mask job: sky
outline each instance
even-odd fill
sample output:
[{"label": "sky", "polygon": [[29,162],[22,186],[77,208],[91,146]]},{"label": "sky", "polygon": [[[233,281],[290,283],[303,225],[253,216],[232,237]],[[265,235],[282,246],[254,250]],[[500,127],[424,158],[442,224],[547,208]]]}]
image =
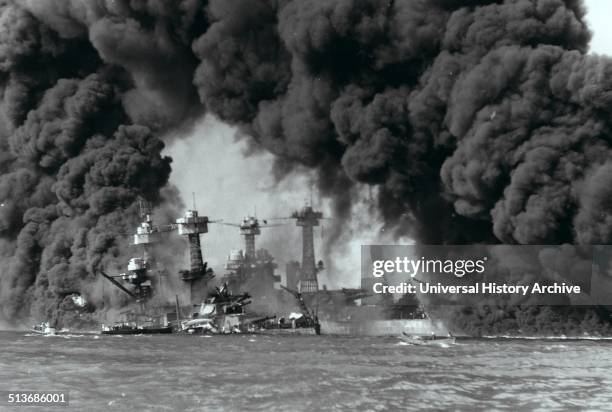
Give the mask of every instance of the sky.
[{"label": "sky", "polygon": [[[266,153],[245,156],[248,147],[245,140],[237,139],[236,129],[208,115],[195,124],[194,128],[186,135],[182,133],[181,138],[172,139],[173,143],[168,148],[165,153],[173,158],[171,181],[180,190],[184,204],[191,208],[193,203],[192,197],[194,192],[196,208],[212,220],[223,219],[223,223],[239,223],[248,215],[256,215],[260,220],[264,219],[289,216],[294,209],[303,205],[309,194],[309,181],[305,174],[291,176],[277,185],[272,174],[273,155]],[[209,234],[203,236],[204,252],[210,264],[216,269],[221,269],[231,249],[244,249],[238,228],[221,224],[211,224],[209,228]],[[269,249],[273,255],[291,255],[290,250],[282,250],[289,245],[297,245],[293,258],[298,258],[301,252],[299,232],[292,221],[288,221],[288,227],[263,229],[256,246]]]},{"label": "sky", "polygon": [[[239,223],[244,216],[256,214],[260,219],[264,218],[288,216],[291,211],[304,205],[311,195],[311,182],[305,172],[290,176],[276,186],[271,172],[273,156],[267,153],[245,156],[247,145],[244,140],[236,139],[236,129],[223,123],[209,115],[194,124],[193,130],[186,133],[181,131],[181,136],[169,136],[166,153],[174,159],[170,180],[179,190],[186,206],[192,206],[192,193],[195,192],[197,210],[213,219],[222,219],[226,222]],[[360,245],[381,242],[370,223],[357,222],[348,227],[331,260],[337,263],[335,273],[323,274],[321,281],[333,287],[358,282]],[[268,248],[279,264],[278,272],[285,274],[284,264],[291,259],[301,260],[301,243],[300,232],[292,220],[286,227],[264,229],[257,239],[257,247]],[[218,272],[222,272],[225,261],[230,250],[243,249],[242,241],[237,228],[216,224],[209,226],[210,233],[203,237],[204,254],[210,265]],[[612,55],[612,25],[609,20],[612,15],[612,0],[586,0],[587,12],[587,21],[593,33],[591,48],[592,53]],[[321,244],[325,234],[325,223],[314,232],[317,260],[322,256]],[[330,213],[328,205],[314,194],[314,203],[329,217]],[[354,268],[347,267],[352,263],[356,264]],[[344,273],[338,273],[341,267]]]},{"label": "sky", "polygon": [[604,54],[612,56],[612,25],[609,20],[612,16],[612,0],[586,0],[585,2],[587,9],[587,20],[593,34],[591,42],[591,52],[599,54]]}]

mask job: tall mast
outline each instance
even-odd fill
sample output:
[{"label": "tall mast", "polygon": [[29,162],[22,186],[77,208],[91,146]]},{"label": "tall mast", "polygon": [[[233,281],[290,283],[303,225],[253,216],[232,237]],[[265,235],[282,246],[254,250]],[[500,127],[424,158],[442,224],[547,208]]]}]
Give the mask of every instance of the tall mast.
[{"label": "tall mast", "polygon": [[312,205],[308,205],[300,210],[293,213],[291,217],[296,220],[296,225],[302,227],[302,253],[301,276],[299,288],[301,293],[306,292],[315,292],[318,290],[317,269],[315,262],[314,243],[314,227],[319,225],[319,220],[323,218],[322,213],[313,209]]}]

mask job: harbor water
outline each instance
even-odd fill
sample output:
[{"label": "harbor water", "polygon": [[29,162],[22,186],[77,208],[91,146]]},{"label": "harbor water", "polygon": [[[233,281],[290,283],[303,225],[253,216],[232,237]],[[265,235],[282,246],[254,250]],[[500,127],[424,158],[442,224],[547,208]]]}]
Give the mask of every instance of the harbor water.
[{"label": "harbor water", "polygon": [[[532,340],[486,339],[460,340],[453,344],[409,345],[394,337],[268,336],[261,335],[201,336],[103,336],[84,334],[37,336],[22,332],[0,332],[0,390],[68,391],[70,404],[65,410],[92,411],[219,411],[250,410],[278,411],[337,410],[564,410],[577,409],[610,410],[612,403],[612,340]],[[25,407],[10,408],[3,404],[0,410],[31,410]]]}]

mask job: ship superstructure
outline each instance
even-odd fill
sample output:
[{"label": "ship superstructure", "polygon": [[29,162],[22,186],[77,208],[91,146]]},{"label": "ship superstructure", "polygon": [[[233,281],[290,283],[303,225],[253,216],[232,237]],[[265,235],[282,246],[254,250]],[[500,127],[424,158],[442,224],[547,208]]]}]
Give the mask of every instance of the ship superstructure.
[{"label": "ship superstructure", "polygon": [[153,224],[150,207],[146,202],[140,200],[140,216],[142,220],[140,224],[133,235],[132,245],[140,248],[141,256],[130,258],[127,265],[127,271],[118,275],[109,275],[102,271],[101,274],[109,280],[116,286],[125,292],[140,303],[144,303],[152,296],[154,287],[153,283],[160,279],[161,273],[153,273],[153,271],[159,270],[156,265],[151,249],[154,244],[160,241],[162,233],[174,230],[174,225],[157,226]]},{"label": "ship superstructure", "polygon": [[214,276],[211,270],[203,260],[201,250],[200,235],[208,232],[209,219],[205,216],[199,216],[197,210],[188,210],[183,217],[179,218],[173,223],[159,226],[154,224],[151,215],[150,209],[146,203],[140,201],[140,215],[142,220],[132,237],[132,245],[139,247],[141,255],[128,260],[126,272],[111,276],[103,271],[99,272],[114,285],[132,298],[134,305],[121,313],[121,317],[115,322],[115,326],[106,328],[106,332],[115,332],[119,330],[128,334],[128,329],[141,330],[145,333],[160,333],[154,331],[160,328],[167,328],[169,323],[173,322],[176,326],[181,313],[179,308],[159,300],[153,304],[151,300],[156,291],[161,292],[162,277],[167,276],[167,271],[157,267],[152,249],[154,244],[162,240],[161,234],[175,232],[189,240],[190,268],[179,272],[180,279],[187,285],[187,291],[179,294],[186,295],[189,305],[193,302],[201,302],[207,294],[207,281]]},{"label": "ship superstructure", "polygon": [[179,272],[181,280],[185,282],[187,286],[189,301],[201,301],[205,296],[205,287],[207,282],[214,277],[213,271],[203,259],[200,239],[200,235],[208,232],[208,223],[211,222],[207,216],[200,216],[197,210],[187,210],[184,216],[176,220],[176,226],[178,230],[178,234],[187,238],[189,245],[190,268]]},{"label": "ship superstructure", "polygon": [[306,205],[301,209],[292,213],[291,218],[296,220],[296,226],[302,227],[302,259],[299,279],[297,283],[297,290],[301,293],[315,293],[319,290],[318,273],[324,269],[323,261],[319,260],[318,264],[315,264],[314,239],[314,227],[319,226],[319,222],[323,217],[322,212],[314,210],[312,206]]},{"label": "ship superstructure", "polygon": [[261,234],[261,229],[277,226],[282,226],[282,224],[270,224],[264,219],[260,220],[253,216],[247,216],[239,223],[222,223],[225,225],[239,228],[240,233],[244,238],[244,250],[235,250],[230,252],[225,266],[226,272],[221,281],[228,284],[230,290],[241,291],[247,290],[254,298],[254,309],[262,311],[277,310],[280,293],[281,276],[276,274],[277,265],[269,252],[265,249],[256,249],[255,238]]}]

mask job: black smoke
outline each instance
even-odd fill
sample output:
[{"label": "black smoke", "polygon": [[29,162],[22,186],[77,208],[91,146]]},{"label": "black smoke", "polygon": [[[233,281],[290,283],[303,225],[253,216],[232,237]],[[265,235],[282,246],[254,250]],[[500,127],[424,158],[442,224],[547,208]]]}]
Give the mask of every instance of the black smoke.
[{"label": "black smoke", "polygon": [[[210,2],[209,13],[210,28],[193,46],[201,61],[194,78],[202,101],[223,119],[240,125],[262,146],[279,157],[280,171],[300,163],[318,171],[320,191],[336,200],[337,216],[349,218],[353,181],[378,187],[378,207],[389,229],[423,243],[604,244],[612,242],[612,187],[611,161],[612,60],[587,54],[590,35],[584,19],[585,9],[580,1],[543,0],[491,1],[347,1],[313,1],[271,2],[248,8],[239,2]],[[481,302],[480,309],[452,315],[467,324],[485,318],[484,325],[462,330],[485,332],[488,328],[513,324],[500,319],[522,319],[512,331],[528,333],[544,327],[522,327],[535,316],[534,309],[508,306],[502,302]],[[559,318],[547,330],[556,333],[576,332],[574,325],[606,327],[589,312],[570,321],[564,310],[543,309],[538,319]],[[495,317],[479,312],[494,306]]]},{"label": "black smoke", "polygon": [[203,18],[203,12],[183,5],[112,2],[21,2],[5,1],[0,4],[0,88],[1,92],[0,169],[0,226],[2,265],[0,276],[0,308],[2,317],[15,323],[24,318],[51,319],[71,293],[84,294],[88,300],[95,300],[93,285],[96,281],[96,271],[112,261],[124,259],[127,239],[122,235],[137,223],[138,198],[158,203],[171,171],[171,159],[160,154],[165,144],[158,138],[163,131],[186,122],[201,109],[191,84],[190,74],[196,63],[189,48],[190,38],[197,32],[181,33]]},{"label": "black smoke", "polygon": [[466,7],[460,2],[304,1],[272,3],[242,14],[240,2],[209,7],[211,27],[193,46],[201,60],[195,79],[202,100],[225,120],[243,124],[263,146],[283,159],[317,168],[325,194],[346,196],[345,178],[380,187],[379,204],[388,223],[427,243],[473,242],[478,241],[516,243],[609,243],[612,231],[595,229],[602,213],[607,216],[606,198],[596,195],[610,156],[608,74],[611,66],[607,58],[585,55],[590,35],[584,21],[584,10],[579,2],[545,1],[472,2]]},{"label": "black smoke", "polygon": [[89,279],[92,267],[115,252],[114,227],[124,225],[138,195],[155,202],[170,173],[169,159],[161,157],[161,132],[188,124],[205,110],[242,129],[255,146],[275,154],[279,178],[299,165],[316,170],[320,193],[335,200],[338,229],[349,216],[357,182],[378,187],[378,207],[388,228],[424,243],[610,243],[612,239],[612,163],[611,159],[612,63],[609,58],[587,54],[590,36],[581,0],[523,0],[491,1],[417,0],[409,1],[363,0],[317,1],[177,0],[55,1],[16,0],[2,2],[0,49],[3,124],[0,145],[0,193],[5,205],[0,216],[3,256],[13,256],[1,276],[3,311],[10,317],[39,294],[54,293],[54,279]]}]

